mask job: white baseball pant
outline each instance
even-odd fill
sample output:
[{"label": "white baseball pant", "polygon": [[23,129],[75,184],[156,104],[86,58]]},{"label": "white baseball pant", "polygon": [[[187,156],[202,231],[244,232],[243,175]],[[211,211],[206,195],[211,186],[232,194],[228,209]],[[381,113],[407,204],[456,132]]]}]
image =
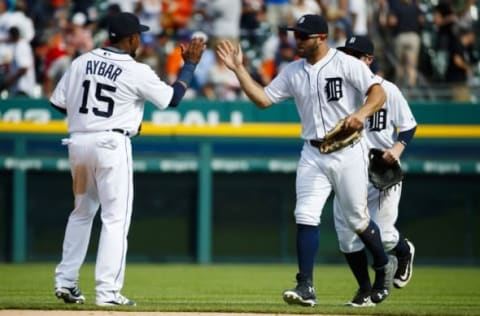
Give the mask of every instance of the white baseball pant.
[{"label": "white baseball pant", "polygon": [[316,226],[321,222],[321,216],[324,205],[332,190],[335,192],[338,202],[342,207],[340,211],[346,220],[347,226],[354,235],[356,231],[362,231],[368,226],[370,219],[367,209],[367,188],[368,182],[367,165],[364,140],[329,154],[323,154],[315,147],[306,142],[303,147],[297,169],[296,182],[296,189],[297,199],[295,212],[296,224]]},{"label": "white baseball pant", "polygon": [[[372,219],[379,227],[382,241],[385,251],[390,251],[396,246],[399,240],[399,233],[395,226],[398,215],[398,208],[401,195],[402,182],[386,191],[381,191],[377,189],[371,184],[369,184],[368,208]],[[350,253],[359,251],[364,248],[364,244],[360,239],[357,234],[352,233],[345,218],[344,214],[338,201],[335,196],[334,201],[334,222],[338,237],[340,250],[344,253]]]},{"label": "white baseball pant", "polygon": [[98,247],[95,270],[96,290],[96,301],[112,301],[123,286],[124,280],[127,246],[127,236],[131,219],[133,199],[132,155],[130,138],[115,132],[98,132],[96,133],[74,133],[67,141],[72,175],[75,200],[75,206],[69,217],[64,237],[62,259],[56,268],[55,275],[55,287],[73,287],[78,283],[79,271],[87,253],[93,220],[100,206],[102,226]]}]

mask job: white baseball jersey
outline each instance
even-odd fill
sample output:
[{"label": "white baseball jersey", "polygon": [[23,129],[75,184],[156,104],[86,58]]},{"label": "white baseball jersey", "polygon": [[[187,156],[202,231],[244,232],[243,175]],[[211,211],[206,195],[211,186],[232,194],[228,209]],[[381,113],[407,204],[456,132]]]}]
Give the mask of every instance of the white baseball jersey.
[{"label": "white baseball jersey", "polygon": [[386,93],[388,101],[384,104],[382,108],[369,118],[365,128],[368,132],[365,134],[369,148],[375,148],[386,149],[391,148],[397,139],[398,133],[412,129],[417,125],[416,121],[406,100],[397,86],[384,78],[381,84]]},{"label": "white baseball jersey", "polygon": [[[417,124],[415,119],[406,100],[398,87],[389,81],[383,80],[381,84],[387,94],[386,102],[381,109],[368,118],[365,135],[369,148],[390,149],[397,140],[398,132],[406,131],[414,128]],[[397,244],[399,240],[399,233],[395,226],[398,215],[398,208],[401,195],[402,187],[401,183],[385,192],[378,190],[369,182],[368,191],[368,208],[372,219],[376,222],[380,229],[382,242],[386,251],[393,249]],[[364,247],[362,242],[357,235],[352,233],[347,220],[336,197],[334,198],[334,218],[340,246],[340,250],[345,253],[349,253],[359,251]]]},{"label": "white baseball jersey", "polygon": [[106,48],[98,48],[75,59],[68,70],[58,84],[50,100],[56,106],[66,109],[68,114],[68,129],[70,133],[104,131],[118,128],[135,134],[139,127],[143,117],[144,103],[147,99],[161,109],[167,108],[173,94],[173,88],[162,81],[148,65],[137,62],[128,54],[115,52]]},{"label": "white baseball jersey", "polygon": [[301,120],[302,128],[301,137],[305,140],[297,170],[296,189],[297,201],[295,211],[296,224],[313,225],[319,225],[323,206],[333,189],[340,202],[352,232],[361,231],[369,224],[369,218],[367,207],[367,186],[368,180],[366,164],[365,145],[363,139],[355,144],[329,154],[321,154],[318,149],[308,141],[322,139],[327,132],[334,127],[339,120],[355,112],[362,104],[361,100],[365,97],[370,87],[381,82],[378,78],[374,76],[365,64],[354,58],[331,48],[325,57],[312,66],[303,59],[293,62],[285,67],[264,90],[273,103],[293,97]]},{"label": "white baseball jersey", "polygon": [[327,132],[333,128],[338,121],[356,111],[359,106],[359,93],[363,98],[371,86],[380,82],[380,78],[375,76],[364,63],[331,47],[326,56],[314,65],[310,65],[303,59],[298,60],[286,66],[272,81],[265,89],[266,93],[274,103],[293,97],[302,123],[302,138],[306,140],[317,139],[322,139]]}]

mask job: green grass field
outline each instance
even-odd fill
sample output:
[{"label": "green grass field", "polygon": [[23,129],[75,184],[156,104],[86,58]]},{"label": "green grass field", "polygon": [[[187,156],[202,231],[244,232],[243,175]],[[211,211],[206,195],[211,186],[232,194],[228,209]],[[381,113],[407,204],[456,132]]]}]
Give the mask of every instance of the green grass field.
[{"label": "green grass field", "polygon": [[[131,264],[127,266],[126,281],[123,294],[137,302],[138,306],[134,307],[135,311],[155,311],[242,312],[306,314],[395,315],[480,315],[480,268],[435,267],[415,266],[412,280],[405,289],[394,289],[390,297],[384,302],[375,307],[358,309],[343,306],[343,303],[352,297],[356,289],[355,282],[346,265],[318,265],[315,270],[315,282],[319,305],[313,308],[308,307],[290,306],[284,303],[281,296],[283,290],[294,286],[295,265],[254,264],[248,265],[233,264],[217,265]],[[81,270],[80,284],[87,301],[85,305],[67,305],[53,296],[54,264],[4,265],[0,267],[0,309],[35,309],[46,310],[59,309],[92,310],[99,309],[94,304],[94,268],[92,264],[85,265]],[[124,311],[129,308],[116,308]]]}]

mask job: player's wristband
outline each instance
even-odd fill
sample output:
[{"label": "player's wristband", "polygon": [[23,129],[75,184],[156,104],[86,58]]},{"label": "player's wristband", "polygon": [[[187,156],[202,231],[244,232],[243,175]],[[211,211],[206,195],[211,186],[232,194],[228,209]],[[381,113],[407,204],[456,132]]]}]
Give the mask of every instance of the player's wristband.
[{"label": "player's wristband", "polygon": [[181,81],[185,83],[188,86],[190,86],[190,84],[193,78],[195,67],[196,69],[196,64],[192,62],[188,61],[186,62],[185,62],[177,78],[177,81]]},{"label": "player's wristband", "polygon": [[406,147],[412,139],[414,135],[416,130],[416,125],[415,127],[409,130],[400,132],[398,136],[397,141],[398,141],[404,145]]},{"label": "player's wristband", "polygon": [[173,88],[173,94],[170,102],[168,106],[169,107],[174,107],[178,106],[186,91],[186,87],[182,84],[180,82],[176,81],[177,82],[174,82],[172,86]]}]

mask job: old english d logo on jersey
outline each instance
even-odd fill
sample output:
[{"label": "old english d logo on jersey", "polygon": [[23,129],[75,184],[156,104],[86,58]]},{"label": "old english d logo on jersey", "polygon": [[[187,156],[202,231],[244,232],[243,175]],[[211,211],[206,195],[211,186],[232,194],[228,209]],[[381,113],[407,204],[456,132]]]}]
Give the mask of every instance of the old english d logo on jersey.
[{"label": "old english d logo on jersey", "polygon": [[387,119],[387,110],[383,108],[373,114],[372,116],[368,117],[368,121],[369,131],[380,131],[386,129]]},{"label": "old english d logo on jersey", "polygon": [[327,97],[327,101],[336,101],[340,100],[343,96],[342,85],[342,78],[338,77],[334,78],[326,78],[325,92]]}]

